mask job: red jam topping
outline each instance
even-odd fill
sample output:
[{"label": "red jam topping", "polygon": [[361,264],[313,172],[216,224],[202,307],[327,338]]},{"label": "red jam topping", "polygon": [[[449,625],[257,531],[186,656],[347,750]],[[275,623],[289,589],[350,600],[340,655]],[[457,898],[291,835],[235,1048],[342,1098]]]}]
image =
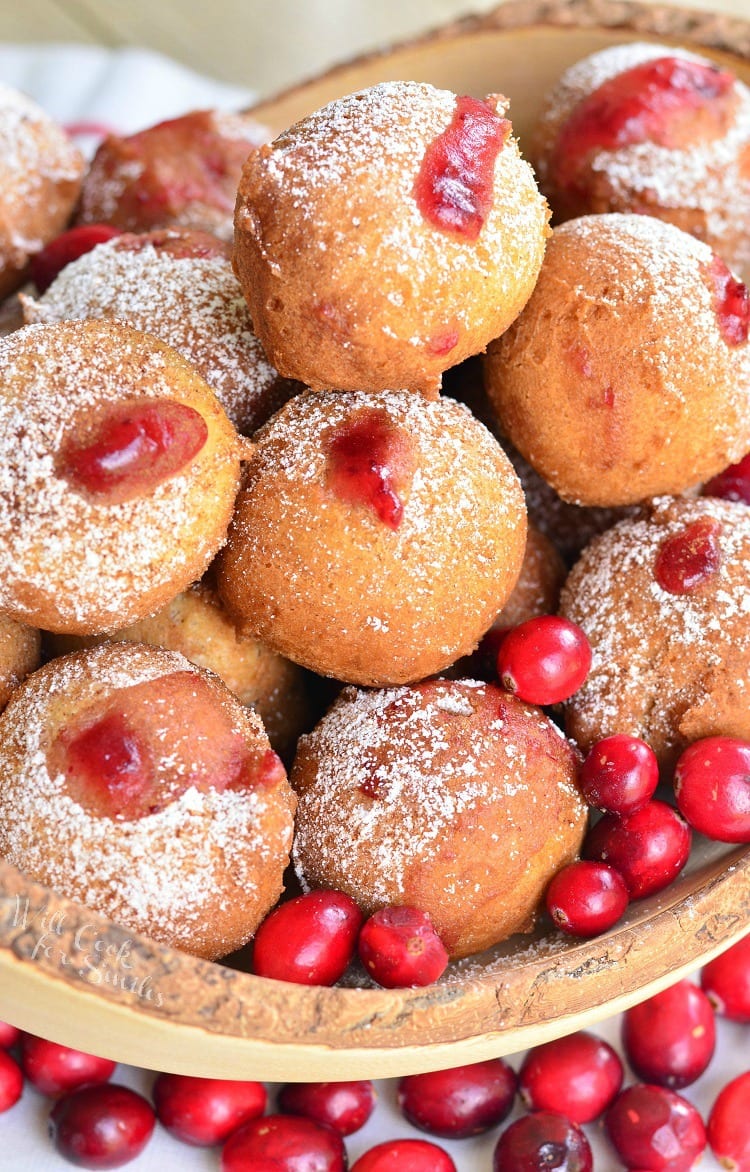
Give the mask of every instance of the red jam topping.
[{"label": "red jam topping", "polygon": [[750,454],[747,454],[739,463],[732,465],[703,485],[702,496],[714,496],[726,500],[750,504]]},{"label": "red jam topping", "polygon": [[457,97],[452,123],[428,146],[416,179],[414,193],[418,207],[425,220],[441,230],[471,240],[477,240],[492,205],[495,160],[511,131],[511,122],[500,117],[489,103],[467,96]]},{"label": "red jam topping", "polygon": [[161,483],[178,473],[197,456],[207,440],[207,425],[200,413],[188,405],[165,399],[155,400],[143,399],[115,405],[107,409],[83,440],[71,439],[63,445],[57,470],[76,488],[103,504],[113,504],[148,495]]},{"label": "red jam topping", "polygon": [[664,57],[641,63],[609,79],[579,102],[562,128],[555,146],[551,169],[556,184],[562,188],[574,188],[582,168],[592,151],[613,150],[630,145],[649,141],[668,148],[687,146],[696,141],[702,131],[695,120],[702,114],[706,122],[702,134],[722,132],[723,102],[720,109],[712,110],[712,104],[731,92],[735,78],[732,74],[710,65],[674,57]]},{"label": "red jam topping", "polygon": [[733,275],[727,265],[715,254],[709,267],[709,275],[712,283],[714,307],[722,336],[727,345],[736,346],[747,341],[750,318],[750,297],[747,287]]},{"label": "red jam topping", "polygon": [[411,452],[407,434],[392,423],[383,409],[365,409],[357,414],[347,423],[334,431],[327,441],[327,461],[326,478],[329,488],[342,500],[367,507],[385,524],[395,530],[401,523],[404,505],[399,491],[411,473]]},{"label": "red jam topping", "polygon": [[690,523],[679,532],[663,542],[657,555],[654,570],[656,580],[661,588],[671,594],[680,595],[690,593],[697,589],[717,571],[721,562],[721,552],[718,539],[722,529],[721,522],[707,516]]},{"label": "red jam topping", "polygon": [[46,291],[64,267],[91,250],[98,245],[119,235],[121,230],[108,224],[96,223],[76,226],[62,233],[49,242],[42,250],[34,255],[30,263],[30,276],[40,294]]},{"label": "red jam topping", "polygon": [[201,792],[271,788],[285,777],[284,765],[270,747],[251,753],[245,739],[206,681],[192,672],[180,671],[115,691],[111,697],[83,709],[54,739],[47,758],[51,774],[64,774],[69,795],[90,813],[119,820],[136,820],[162,810],[192,786]]}]

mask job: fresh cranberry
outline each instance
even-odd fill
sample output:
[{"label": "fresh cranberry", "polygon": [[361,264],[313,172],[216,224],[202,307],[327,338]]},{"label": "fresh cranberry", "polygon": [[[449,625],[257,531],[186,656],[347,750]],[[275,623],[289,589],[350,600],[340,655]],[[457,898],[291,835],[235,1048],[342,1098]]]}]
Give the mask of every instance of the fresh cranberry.
[{"label": "fresh cranberry", "polygon": [[587,860],[577,860],[558,871],[549,884],[545,894],[545,900],[548,913],[557,927],[572,936],[587,938],[601,934],[614,925],[623,914],[629,903],[628,889],[624,879],[617,870],[605,863]]},{"label": "fresh cranberry", "polygon": [[701,985],[718,1014],[731,1020],[744,1023],[750,1023],[750,934],[703,967],[701,974]]},{"label": "fresh cranberry", "polygon": [[248,1172],[252,1169],[282,1172],[346,1172],[347,1158],[342,1138],[335,1130],[303,1116],[285,1115],[268,1115],[253,1120],[243,1125],[228,1138],[221,1152],[221,1172]]},{"label": "fresh cranberry", "polygon": [[580,627],[565,618],[551,615],[544,615],[529,619],[509,631],[499,648],[497,665],[498,675],[503,686],[522,700],[536,705],[551,705],[567,699],[583,684],[591,665],[592,652],[587,637]]},{"label": "fresh cranberry", "polygon": [[590,805],[605,812],[621,815],[631,813],[643,806],[652,796],[658,784],[659,774],[657,758],[652,749],[641,739],[625,734],[616,734],[594,743],[587,755],[580,772],[579,783],[582,794]]},{"label": "fresh cranberry", "polygon": [[692,1104],[675,1092],[657,1085],[635,1084],[622,1091],[605,1114],[605,1126],[608,1136],[621,1160],[630,1169],[647,1169],[651,1172],[687,1172],[706,1148],[706,1132],[701,1116]]},{"label": "fresh cranberry", "polygon": [[503,1121],[511,1111],[515,1097],[517,1080],[513,1069],[501,1059],[497,1058],[444,1070],[408,1076],[401,1080],[398,1087],[398,1105],[405,1117],[414,1125],[434,1135],[445,1138],[463,1138],[481,1133]]},{"label": "fresh cranberry", "polygon": [[674,787],[678,808],[693,828],[711,839],[731,843],[750,843],[750,742],[727,736],[713,736],[694,742],[681,755],[675,768]]},{"label": "fresh cranberry", "polygon": [[111,1084],[84,1087],[63,1096],[55,1103],[50,1114],[50,1135],[59,1154],[78,1166],[90,1169],[105,1169],[116,1168],[133,1160],[142,1152],[151,1137],[155,1123],[155,1113],[146,1099],[128,1087]]},{"label": "fresh cranberry", "polygon": [[0,1113],[6,1111],[16,1103],[22,1094],[24,1082],[23,1073],[18,1063],[4,1050],[0,1050]]},{"label": "fresh cranberry", "polygon": [[712,285],[714,309],[721,334],[726,344],[730,346],[739,346],[747,341],[750,321],[750,298],[746,285],[735,276],[721,258],[715,254],[707,270]]},{"label": "fresh cranberry", "polygon": [[255,937],[253,956],[253,970],[257,975],[308,985],[332,985],[342,976],[354,955],[358,934],[363,918],[360,908],[350,896],[334,890],[316,890],[289,900],[275,908],[260,925]]},{"label": "fresh cranberry", "polygon": [[676,595],[690,594],[696,591],[717,572],[721,563],[721,548],[718,541],[723,525],[712,517],[702,517],[685,525],[680,531],[664,540],[659,549],[654,566],[654,575],[657,582],[664,591]]},{"label": "fresh cranberry", "polygon": [[750,1166],[750,1071],[746,1071],[727,1083],[717,1097],[709,1113],[707,1128],[708,1142],[713,1153],[723,1167],[734,1172],[748,1172]]},{"label": "fresh cranberry", "polygon": [[20,1060],[25,1076],[34,1087],[43,1094],[53,1096],[72,1091],[84,1085],[103,1083],[109,1079],[115,1070],[116,1062],[74,1049],[25,1033],[21,1040]]},{"label": "fresh cranberry", "polygon": [[153,1099],[158,1119],[170,1133],[183,1142],[196,1146],[209,1146],[221,1143],[242,1124],[263,1114],[266,1108],[267,1096],[264,1085],[257,1081],[223,1080],[162,1073],[156,1080],[153,1089]]},{"label": "fresh cranberry", "polygon": [[702,496],[712,496],[727,500],[743,503],[750,504],[750,452],[743,459],[736,464],[730,466],[703,485]]},{"label": "fresh cranberry", "polygon": [[359,1157],[352,1166],[350,1172],[456,1172],[456,1167],[450,1156],[440,1147],[428,1141],[413,1139],[398,1139],[377,1144]]},{"label": "fresh cranberry", "polygon": [[352,1134],[361,1128],[370,1117],[375,1107],[376,1097],[372,1082],[368,1080],[300,1084],[287,1084],[281,1088],[276,1103],[283,1113],[304,1116],[332,1128],[343,1136]]},{"label": "fresh cranberry", "polygon": [[111,405],[94,430],[82,438],[74,428],[63,443],[58,460],[58,472],[76,489],[102,505],[118,504],[150,494],[163,482],[179,473],[194,460],[207,441],[208,427],[201,413],[187,404],[168,399],[141,399]]},{"label": "fresh cranberry", "polygon": [[41,294],[49,287],[63,268],[98,245],[120,234],[120,230],[110,225],[99,223],[72,227],[54,238],[39,252],[35,254],[30,263],[30,277]]},{"label": "fresh cranberry", "polygon": [[437,980],[447,966],[448,954],[428,915],[416,908],[401,906],[391,906],[376,911],[361,927],[358,944],[359,956],[366,969],[377,983],[387,988],[402,988],[428,985]]},{"label": "fresh cranberry", "polygon": [[511,130],[510,123],[499,116],[489,103],[470,97],[462,96],[456,98],[456,108],[450,125],[430,143],[421,164],[413,190],[417,205],[425,220],[442,231],[472,240],[477,239],[491,209],[493,200],[495,161]]},{"label": "fresh cranberry", "polygon": [[690,828],[680,813],[664,802],[652,799],[637,811],[622,817],[606,814],[592,827],[585,839],[582,852],[585,858],[608,863],[620,872],[626,883],[631,899],[640,899],[661,890],[674,880],[687,862],[692,838]]},{"label": "fresh cranberry", "polygon": [[21,1032],[18,1028],[0,1020],[0,1049],[9,1049],[15,1045],[19,1040],[21,1036]]},{"label": "fresh cranberry", "polygon": [[699,987],[688,980],[683,980],[627,1011],[623,1017],[622,1038],[627,1058],[636,1075],[643,1081],[678,1089],[693,1083],[706,1069],[714,1053],[716,1037],[714,1012],[709,1000]]},{"label": "fresh cranberry", "polygon": [[552,1172],[592,1172],[593,1160],[588,1140],[578,1125],[557,1112],[535,1111],[516,1120],[501,1135],[496,1145],[493,1156],[493,1172],[539,1172],[543,1169]]},{"label": "fresh cranberry", "polygon": [[526,1054],[519,1071],[519,1089],[522,1098],[529,1109],[560,1112],[574,1123],[583,1124],[594,1120],[608,1107],[620,1090],[623,1078],[623,1067],[619,1056],[607,1042],[584,1030],[534,1047]]}]

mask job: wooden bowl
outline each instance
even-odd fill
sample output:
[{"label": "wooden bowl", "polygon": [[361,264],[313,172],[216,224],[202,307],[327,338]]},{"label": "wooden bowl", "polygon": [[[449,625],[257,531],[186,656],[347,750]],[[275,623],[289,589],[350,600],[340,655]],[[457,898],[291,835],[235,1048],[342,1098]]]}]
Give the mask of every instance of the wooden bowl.
[{"label": "wooden bowl", "polygon": [[[622,921],[607,934],[590,941],[570,941],[557,935],[516,938],[485,954],[452,965],[438,984],[424,989],[391,991],[360,987],[308,988],[262,979],[227,965],[197,960],[136,935],[34,883],[6,864],[0,863],[0,1014],[12,1023],[55,1040],[132,1064],[194,1075],[287,1081],[396,1076],[510,1053],[591,1024],[657,992],[727,947],[750,929],[750,849],[698,841],[683,876],[663,893],[633,904]],[[604,0],[573,0],[567,3],[510,3],[483,17],[464,19],[421,39],[351,62],[256,107],[257,118],[278,130],[336,96],[386,79],[414,79],[477,95],[499,90],[511,97],[511,118],[521,142],[535,119],[543,93],[569,64],[589,53],[618,42],[640,38],[699,47],[750,83],[750,23],[692,11]]]}]

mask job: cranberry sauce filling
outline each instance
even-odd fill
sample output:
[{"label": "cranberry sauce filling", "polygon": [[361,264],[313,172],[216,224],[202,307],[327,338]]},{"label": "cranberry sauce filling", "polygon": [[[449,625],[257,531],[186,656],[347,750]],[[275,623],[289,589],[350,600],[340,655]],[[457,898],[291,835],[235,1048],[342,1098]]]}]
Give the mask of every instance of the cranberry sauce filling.
[{"label": "cranberry sauce filling", "polygon": [[708,272],[713,292],[713,302],[720,332],[727,345],[736,346],[747,341],[750,318],[750,295],[745,284],[735,277],[721,258],[714,255],[708,268]]},{"label": "cranberry sauce filling", "polygon": [[285,775],[282,763],[270,748],[252,751],[208,683],[191,671],[179,671],[121,689],[77,712],[68,725],[59,730],[48,751],[48,768],[52,775],[63,774],[68,795],[92,815],[133,821],[160,811],[192,786],[202,792],[274,787]]},{"label": "cranberry sauce filling", "polygon": [[404,508],[401,491],[411,472],[411,446],[406,433],[390,421],[384,410],[368,408],[358,413],[343,426],[333,431],[326,444],[326,479],[328,487],[342,500],[369,508],[382,523],[395,530],[401,523]]},{"label": "cranberry sauce filling", "polygon": [[721,523],[707,516],[690,523],[679,532],[662,543],[657,555],[654,570],[656,580],[663,590],[676,595],[689,593],[697,589],[718,570],[721,560],[721,552],[718,539],[722,528]]},{"label": "cranberry sauce filling", "polygon": [[472,240],[477,239],[492,205],[494,167],[496,159],[511,131],[511,122],[500,117],[488,102],[465,96],[457,97],[452,123],[427,147],[415,184],[414,193],[418,207],[425,220],[441,230]]},{"label": "cranberry sauce filling", "polygon": [[57,470],[75,488],[103,504],[114,504],[150,494],[160,484],[179,472],[196,457],[206,442],[208,430],[205,420],[193,407],[171,400],[140,399],[108,407],[91,428],[84,429],[84,438],[79,439],[77,426],[62,447]]},{"label": "cranberry sauce filling", "polygon": [[[714,66],[674,57],[662,57],[639,64],[609,79],[579,102],[561,129],[554,149],[551,168],[555,183],[561,188],[574,188],[583,166],[592,152],[598,150],[614,150],[628,145],[650,141],[668,148],[689,146],[702,135],[708,137],[723,131],[727,103],[722,100],[731,95],[735,76]],[[700,126],[697,120],[702,115]]]}]

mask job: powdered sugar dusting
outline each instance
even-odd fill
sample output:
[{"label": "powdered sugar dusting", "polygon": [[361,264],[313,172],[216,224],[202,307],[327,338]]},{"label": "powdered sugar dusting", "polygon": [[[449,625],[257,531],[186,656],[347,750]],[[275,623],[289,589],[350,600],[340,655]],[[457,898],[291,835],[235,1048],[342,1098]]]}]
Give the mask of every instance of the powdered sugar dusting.
[{"label": "powdered sugar dusting", "polygon": [[[132,646],[123,654],[116,648],[107,646],[62,660],[18,694],[2,718],[3,733],[0,751],[4,781],[0,804],[0,839],[6,859],[26,872],[73,899],[101,910],[120,924],[165,940],[184,939],[186,931],[194,931],[198,940],[215,884],[226,883],[226,875],[252,899],[261,871],[277,851],[290,847],[291,818],[285,844],[269,840],[263,822],[276,798],[259,787],[248,791],[200,792],[192,786],[158,813],[130,822],[92,816],[66,794],[64,777],[49,775],[46,750],[56,730],[50,727],[50,712],[55,713],[55,698],[83,688],[85,694],[106,694],[177,671],[197,672],[182,655]],[[258,717],[237,707],[246,723],[240,732],[248,742],[255,736],[260,746],[266,740]],[[157,768],[168,773],[172,764],[164,755]]]},{"label": "powdered sugar dusting", "polygon": [[[212,506],[225,515],[231,506],[226,484],[218,483],[213,459],[225,466],[228,459],[240,464],[229,435],[206,466],[201,456],[180,473],[160,484],[147,496],[112,505],[99,505],[73,490],[55,468],[55,460],[77,412],[145,394],[156,399],[174,396],[173,352],[134,333],[116,333],[114,324],[106,337],[78,334],[76,326],[31,325],[0,341],[0,530],[5,535],[0,582],[0,605],[16,616],[35,623],[38,600],[76,623],[85,623],[95,614],[99,629],[113,629],[144,615],[141,599],[165,581],[178,583],[175,593],[201,574],[219,544],[207,521]],[[196,533],[196,517],[206,511],[206,524]],[[206,395],[205,413],[219,412]],[[229,479],[229,494],[237,481]]]},{"label": "powdered sugar dusting", "polygon": [[[654,500],[645,514],[622,521],[590,544],[569,576],[561,597],[561,612],[584,627],[593,648],[593,663],[588,679],[569,704],[569,712],[582,729],[597,729],[599,735],[628,730],[666,747],[679,742],[679,724],[706,705],[746,710],[750,691],[750,630],[747,619],[750,584],[750,511],[745,506],[708,498],[675,500],[667,497]],[[681,595],[662,590],[653,571],[656,557],[665,540],[682,532],[691,521],[707,516],[720,522],[718,537],[721,558],[718,570],[697,590]]]},{"label": "powdered sugar dusting", "polygon": [[220,256],[174,257],[148,243],[136,249],[125,248],[120,238],[102,244],[65,267],[38,302],[26,298],[25,313],[28,321],[53,321],[88,318],[118,320],[134,328],[154,334],[188,359],[212,388],[233,423],[241,430],[253,431],[263,420],[261,398],[269,392],[278,376],[265,357],[260,343],[253,332],[246,304],[229,261]]}]

